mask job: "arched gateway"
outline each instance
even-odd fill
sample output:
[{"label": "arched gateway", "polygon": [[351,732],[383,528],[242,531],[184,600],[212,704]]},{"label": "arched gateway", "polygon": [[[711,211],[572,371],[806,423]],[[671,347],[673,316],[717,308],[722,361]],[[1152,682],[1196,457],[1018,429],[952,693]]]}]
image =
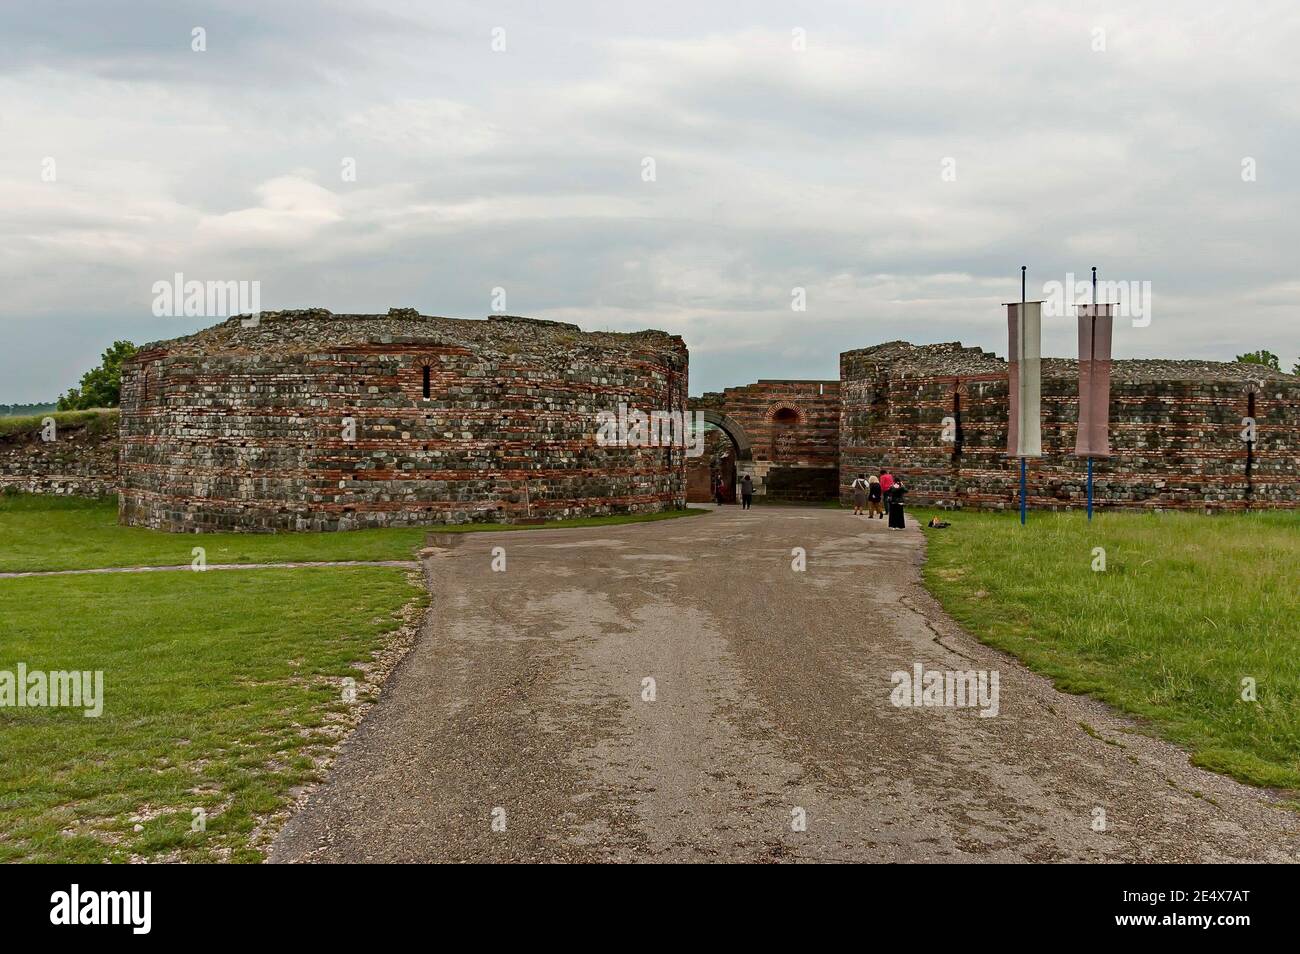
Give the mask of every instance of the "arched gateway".
[{"label": "arched gateway", "polygon": [[709,424],[705,456],[688,461],[688,498],[699,501],[713,499],[717,478],[725,483],[733,466],[738,477],[751,476],[757,497],[764,501],[817,502],[836,499],[838,488],[839,381],[762,380],[753,384],[691,397],[689,406]]},{"label": "arched gateway", "polygon": [[702,417],[705,423],[714,425],[724,432],[731,440],[736,449],[737,460],[747,461],[752,459],[752,443],[744,428],[739,422],[727,415],[713,410],[702,410]]},{"label": "arched gateway", "polygon": [[724,503],[735,503],[738,479],[753,468],[753,440],[743,425],[733,417],[714,409],[695,409],[706,427],[706,433],[703,443],[703,456],[688,461],[687,478],[687,499],[691,502],[712,502],[719,499]]}]

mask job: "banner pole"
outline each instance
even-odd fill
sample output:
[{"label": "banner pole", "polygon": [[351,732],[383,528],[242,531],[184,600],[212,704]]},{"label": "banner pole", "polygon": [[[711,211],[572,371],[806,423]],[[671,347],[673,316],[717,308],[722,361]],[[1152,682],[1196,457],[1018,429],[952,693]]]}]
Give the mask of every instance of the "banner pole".
[{"label": "banner pole", "polygon": [[1022,526],[1026,524],[1027,509],[1026,504],[1026,458],[1022,457],[1020,459],[1020,522]]},{"label": "banner pole", "polygon": [[[1093,460],[1090,454],[1087,459],[1087,521],[1091,521],[1093,514]],[[1097,267],[1092,266],[1092,295],[1093,313],[1092,320],[1094,332],[1093,339],[1095,341],[1095,329],[1097,317]],[[1090,360],[1095,360],[1095,355],[1090,355]]]},{"label": "banner pole", "polygon": [[1093,513],[1093,460],[1090,455],[1087,459],[1087,520],[1091,521]]},{"label": "banner pole", "polygon": [[[1023,527],[1026,523],[1027,515],[1027,475],[1026,459],[1022,456],[1020,460],[1020,481],[1019,485],[1020,499],[1020,522]],[[1019,334],[1021,354],[1017,356],[1022,363],[1024,359],[1024,329],[1026,317],[1026,280],[1027,266],[1022,266],[1022,297],[1019,315],[1020,335]],[[1022,434],[1020,438],[1022,445],[1024,439]]]}]

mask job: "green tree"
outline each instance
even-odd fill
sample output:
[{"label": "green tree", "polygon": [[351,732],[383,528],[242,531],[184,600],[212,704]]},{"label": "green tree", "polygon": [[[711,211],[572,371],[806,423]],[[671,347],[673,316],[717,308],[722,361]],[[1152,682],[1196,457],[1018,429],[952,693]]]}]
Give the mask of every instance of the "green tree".
[{"label": "green tree", "polygon": [[121,366],[123,361],[131,357],[138,349],[131,341],[120,340],[115,342],[102,355],[101,365],[85,373],[81,379],[80,386],[71,388],[58,398],[58,410],[78,410],[102,407],[117,407],[120,402],[121,378]]},{"label": "green tree", "polygon": [[1264,365],[1275,370],[1280,370],[1280,361],[1277,355],[1267,350],[1262,349],[1257,351],[1239,355],[1234,359],[1238,362]]},{"label": "green tree", "polygon": [[1300,360],[1297,360],[1290,373],[1293,375],[1300,376]]}]

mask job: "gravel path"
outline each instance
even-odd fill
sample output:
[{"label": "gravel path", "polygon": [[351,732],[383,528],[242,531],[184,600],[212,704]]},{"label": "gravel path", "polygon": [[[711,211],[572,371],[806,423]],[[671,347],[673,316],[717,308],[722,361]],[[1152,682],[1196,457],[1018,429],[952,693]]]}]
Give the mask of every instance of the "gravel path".
[{"label": "gravel path", "polygon": [[[977,643],[944,615],[920,585],[923,537],[835,510],[764,507],[745,513],[731,507],[706,517],[610,528],[445,536],[425,565],[434,605],[422,636],[385,686],[383,697],[341,751],[330,776],[279,834],[272,861],[1242,861],[1294,861],[1300,848],[1300,818],[1269,795],[1191,766],[1185,754],[1089,700],[1063,695],[1005,655]],[[999,713],[982,719],[977,708],[902,708],[891,705],[891,672],[926,669],[998,671]],[[806,549],[807,571],[792,570],[793,547]],[[494,547],[505,548],[506,571],[492,571]],[[646,701],[646,678],[654,679],[655,701]]]}]

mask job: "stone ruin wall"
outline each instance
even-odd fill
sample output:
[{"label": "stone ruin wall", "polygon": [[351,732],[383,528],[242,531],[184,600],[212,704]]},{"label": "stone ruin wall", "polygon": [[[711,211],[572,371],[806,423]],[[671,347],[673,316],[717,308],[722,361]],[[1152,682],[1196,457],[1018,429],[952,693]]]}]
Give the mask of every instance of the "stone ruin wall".
[{"label": "stone ruin wall", "polygon": [[[337,530],[367,527],[530,521],[621,513],[654,512],[684,505],[684,458],[681,449],[605,447],[596,445],[597,411],[615,410],[620,402],[647,410],[685,408],[688,354],[680,338],[658,332],[588,335],[569,325],[495,316],[487,322],[436,319],[438,334],[422,331],[414,311],[390,312],[401,334],[380,316],[335,316],[319,311],[263,315],[257,332],[231,331],[235,344],[218,348],[180,347],[165,341],[140,351],[123,370],[120,522],[176,531],[256,530]],[[469,325],[479,340],[451,344],[443,330]],[[355,421],[355,440],[344,439],[344,418]],[[314,322],[325,322],[330,331],[318,341]],[[424,368],[429,367],[430,398],[423,397]],[[366,332],[369,318],[382,323],[381,333]],[[339,334],[340,321],[357,329]]]},{"label": "stone ruin wall", "polygon": [[[0,489],[94,496],[121,491],[123,521],[169,529],[299,529],[537,519],[586,513],[645,511],[674,505],[684,494],[680,457],[669,467],[667,451],[593,447],[593,409],[614,409],[620,402],[663,409],[669,390],[684,400],[687,356],[664,360],[663,335],[611,358],[574,329],[537,351],[519,345],[488,359],[467,346],[414,347],[394,342],[281,355],[172,353],[161,342],[127,368],[121,442],[116,438],[117,411],[58,426],[56,441],[42,442],[37,424],[0,437]],[[840,382],[762,382],[689,400],[692,409],[715,409],[742,424],[753,444],[752,469],[764,491],[775,473],[795,500],[825,495],[820,476],[833,467],[840,498],[847,503],[852,476],[888,466],[907,475],[913,503],[1002,508],[1017,506],[1018,467],[1004,456],[1007,400],[1006,364],[991,354],[957,345],[912,346],[899,343],[843,353]],[[1300,379],[1253,366],[1208,362],[1118,361],[1112,381],[1112,459],[1095,461],[1097,506],[1226,510],[1300,506]],[[1074,508],[1084,504],[1086,464],[1072,455],[1077,411],[1076,363],[1046,358],[1043,373],[1043,459],[1029,462],[1030,505]],[[1241,420],[1248,412],[1253,389],[1258,430],[1248,489]],[[770,420],[771,409],[789,404],[807,413],[785,442]],[[338,425],[346,407],[357,411],[357,442],[343,443]],[[421,367],[429,362],[441,397],[423,402]],[[960,444],[940,440],[943,416],[960,419]]]},{"label": "stone ruin wall", "polygon": [[[752,445],[752,460],[739,462],[739,476],[749,473],[755,479],[756,493],[775,500],[805,501],[832,500],[837,496],[839,459],[840,382],[807,380],[761,380],[755,383],[704,394],[690,401],[691,410],[713,410],[741,424]],[[796,422],[782,422],[780,413],[784,408],[795,411]],[[698,471],[700,465],[694,460],[687,465]]]},{"label": "stone ruin wall", "polygon": [[34,416],[23,428],[0,436],[0,489],[30,493],[94,497],[115,494],[118,481],[118,431],[119,415],[115,409],[99,412],[85,412],[72,415],[50,414],[57,419],[52,441],[43,439],[41,422],[47,415]]},{"label": "stone ruin wall", "polygon": [[[1101,508],[1216,510],[1287,507],[1300,505],[1300,378],[1249,365],[1213,362],[1120,360],[1114,363],[1111,390],[1111,458],[1094,460],[1095,505]],[[1005,457],[1008,398],[1007,364],[989,353],[955,344],[917,348],[900,343],[841,354],[843,394],[841,500],[848,503],[853,475],[886,466],[906,477],[912,503],[987,508],[1018,507],[1018,460]],[[1044,358],[1042,377],[1043,458],[1028,461],[1029,506],[1057,509],[1086,506],[1086,460],[1073,456],[1077,418],[1077,362]],[[1241,440],[1242,420],[1253,407],[1259,431],[1247,479],[1247,447]],[[948,415],[959,421],[958,442],[942,441],[942,419]]]}]

